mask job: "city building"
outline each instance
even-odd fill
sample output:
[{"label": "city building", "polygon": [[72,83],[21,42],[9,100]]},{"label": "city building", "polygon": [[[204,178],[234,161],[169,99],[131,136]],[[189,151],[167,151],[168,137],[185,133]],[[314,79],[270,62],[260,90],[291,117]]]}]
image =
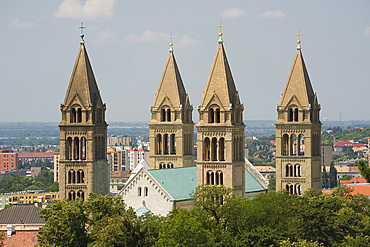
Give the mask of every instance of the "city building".
[{"label": "city building", "polygon": [[339,152],[343,152],[345,148],[363,147],[366,147],[366,145],[364,144],[352,141],[347,141],[341,140],[337,142],[333,145],[335,151]]},{"label": "city building", "polygon": [[31,167],[30,169],[26,169],[26,176],[34,178],[41,172],[41,167]]},{"label": "city building", "polygon": [[333,146],[330,144],[321,144],[322,154],[322,164],[325,166],[330,166],[330,165],[332,161],[333,151]]},{"label": "city building", "polygon": [[110,192],[119,191],[125,184],[128,180],[130,176],[131,172],[129,171],[111,171],[110,174]]},{"label": "city building", "polygon": [[41,218],[38,214],[39,209],[33,205],[14,205],[12,206],[0,211],[0,232],[5,234],[3,242],[3,246],[21,246],[25,247],[37,245],[37,237],[39,229],[45,225],[45,219]]},{"label": "city building", "polygon": [[298,45],[291,70],[284,90],[281,95],[280,101],[277,107],[278,118],[276,124],[276,190],[286,190],[291,194],[295,194],[299,195],[311,188],[321,190],[321,173],[322,169],[321,164],[322,160],[321,155],[321,136],[320,107],[317,96],[312,87],[303,57],[300,44],[300,40],[297,41]]},{"label": "city building", "polygon": [[18,170],[18,153],[14,153],[0,152],[0,172],[2,172]]},{"label": "city building", "polygon": [[52,163],[55,155],[59,153],[51,152],[20,152],[22,153],[18,153],[18,158],[20,162],[20,163],[23,167],[28,164],[29,165],[35,164],[36,161],[40,161],[44,162],[48,161],[48,162]]},{"label": "city building", "polygon": [[129,168],[130,170],[134,170],[137,166],[142,160],[146,160],[144,161],[149,164],[150,163],[149,159],[150,155],[150,151],[148,150],[142,150],[132,149],[134,150],[129,150],[128,156]]},{"label": "city building", "polygon": [[192,111],[193,109],[181,78],[180,72],[177,65],[171,42],[169,53],[163,74],[153,104],[150,109],[151,115],[151,120],[149,124],[150,154],[149,164],[151,169],[158,169],[194,166],[194,160],[193,150],[194,140],[194,124],[192,120]]},{"label": "city building", "polygon": [[110,147],[123,146],[127,146],[131,145],[131,137],[129,137],[125,135],[120,135],[122,136],[112,136],[107,138],[107,146]]},{"label": "city building", "polygon": [[9,204],[16,205],[32,204],[32,205],[36,203],[50,203],[54,200],[59,200],[59,193],[57,192],[47,192],[40,190],[36,190],[34,191],[24,191],[9,193],[5,193],[10,196],[9,197]]},{"label": "city building", "polygon": [[107,161],[107,125],[105,118],[106,105],[103,103],[86,50],[82,34],[78,53],[64,101],[60,108],[62,117],[60,125],[60,148],[59,171],[59,187],[60,199],[68,198],[73,200],[77,197],[87,200],[90,193],[103,194],[108,194],[109,186],[109,167]]}]

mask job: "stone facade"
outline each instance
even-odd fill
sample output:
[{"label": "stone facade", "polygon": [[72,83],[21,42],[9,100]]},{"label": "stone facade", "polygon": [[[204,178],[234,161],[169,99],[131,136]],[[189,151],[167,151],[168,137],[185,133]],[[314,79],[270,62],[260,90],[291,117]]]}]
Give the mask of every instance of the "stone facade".
[{"label": "stone facade", "polygon": [[60,149],[59,172],[59,187],[60,199],[68,198],[73,200],[77,197],[87,200],[90,193],[104,194],[108,194],[108,169],[106,144],[107,142],[107,124],[105,121],[105,116],[106,106],[102,101],[98,88],[83,41],[81,41],[80,46],[75,64],[64,102],[61,107],[62,120],[60,124]]},{"label": "stone facade", "polygon": [[192,112],[193,108],[191,105],[180,75],[173,52],[172,45],[169,54],[162,77],[158,90],[155,96],[154,102],[151,108],[151,120],[149,124],[150,147],[150,156],[149,161],[150,169],[157,169],[194,166],[194,153],[193,149],[194,143],[194,124],[192,120]]},{"label": "stone facade", "polygon": [[320,108],[316,93],[314,93],[302,55],[300,46],[298,46],[294,60],[285,88],[281,96],[280,101],[277,107],[278,118],[276,124],[276,190],[288,190],[290,194],[296,194],[300,195],[305,191],[311,188],[321,189],[321,123],[319,117]]},{"label": "stone facade", "polygon": [[197,125],[197,185],[208,184],[224,184],[225,186],[233,189],[235,195],[244,197],[245,192],[244,132],[243,113],[244,108],[240,101],[238,92],[236,89],[228,62],[220,33],[220,38],[215,57],[201,103],[198,107],[199,117],[199,121]]}]

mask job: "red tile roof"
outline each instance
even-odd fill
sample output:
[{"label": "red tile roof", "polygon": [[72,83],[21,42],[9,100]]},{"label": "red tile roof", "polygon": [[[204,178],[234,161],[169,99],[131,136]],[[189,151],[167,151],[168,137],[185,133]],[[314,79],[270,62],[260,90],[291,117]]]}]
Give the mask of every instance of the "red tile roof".
[{"label": "red tile roof", "polygon": [[111,171],[110,173],[110,177],[113,178],[129,178],[131,173],[131,171]]},{"label": "red tile roof", "polygon": [[267,172],[274,173],[276,172],[276,168],[275,168],[271,166],[253,166],[260,172]]},{"label": "red tile roof", "polygon": [[345,141],[341,140],[339,141],[333,145],[335,148],[340,147],[366,147],[366,145],[364,144],[358,143],[354,143],[350,141]]},{"label": "red tile roof", "polygon": [[341,180],[341,184],[357,183],[367,183],[366,179],[360,176],[356,176],[358,177],[354,177],[350,180]]},{"label": "red tile roof", "polygon": [[18,246],[27,247],[32,247],[37,244],[37,239],[38,231],[25,231],[17,230],[11,237],[7,237],[6,235],[6,231],[2,231],[5,232],[4,242],[4,247],[14,247]]},{"label": "red tile roof", "polygon": [[18,153],[18,158],[52,158],[55,156],[53,155],[57,155],[60,153],[50,152],[32,152],[34,153],[29,152],[26,152],[22,153]]},{"label": "red tile roof", "polygon": [[353,189],[353,192],[351,192],[351,195],[361,194],[366,196],[370,196],[370,183],[366,183],[368,184],[350,184],[344,185]]}]

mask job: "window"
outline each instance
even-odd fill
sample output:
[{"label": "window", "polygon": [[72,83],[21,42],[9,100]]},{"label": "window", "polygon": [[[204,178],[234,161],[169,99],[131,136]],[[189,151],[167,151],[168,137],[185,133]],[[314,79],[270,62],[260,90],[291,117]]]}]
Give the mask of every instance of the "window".
[{"label": "window", "polygon": [[142,195],[142,188],[140,187],[138,187],[138,197],[141,197]]},{"label": "window", "polygon": [[147,197],[148,195],[148,187],[145,187],[144,190],[144,196]]}]

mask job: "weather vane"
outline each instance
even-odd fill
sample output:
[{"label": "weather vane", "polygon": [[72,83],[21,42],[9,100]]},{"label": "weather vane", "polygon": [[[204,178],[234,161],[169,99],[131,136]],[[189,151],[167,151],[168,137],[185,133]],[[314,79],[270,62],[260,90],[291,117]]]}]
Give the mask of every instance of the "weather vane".
[{"label": "weather vane", "polygon": [[82,41],[84,41],[84,36],[83,29],[87,28],[84,26],[83,27],[83,23],[82,21],[80,27],[78,27],[81,31],[81,32],[80,36]]},{"label": "weather vane", "polygon": [[300,37],[302,34],[301,35],[300,31],[299,29],[297,36],[298,36],[298,40],[297,41],[298,45],[297,48],[300,49],[301,47],[300,46],[301,42]]},{"label": "weather vane", "polygon": [[169,37],[168,37],[170,40],[170,45],[169,43],[170,49],[170,51],[173,51],[173,47],[172,49],[173,43],[172,42],[174,38],[172,35],[172,34],[171,32]]},{"label": "weather vane", "polygon": [[222,41],[222,27],[223,29],[224,25],[222,25],[222,23],[220,19],[220,24],[217,26],[220,28],[219,37],[219,41]]}]

